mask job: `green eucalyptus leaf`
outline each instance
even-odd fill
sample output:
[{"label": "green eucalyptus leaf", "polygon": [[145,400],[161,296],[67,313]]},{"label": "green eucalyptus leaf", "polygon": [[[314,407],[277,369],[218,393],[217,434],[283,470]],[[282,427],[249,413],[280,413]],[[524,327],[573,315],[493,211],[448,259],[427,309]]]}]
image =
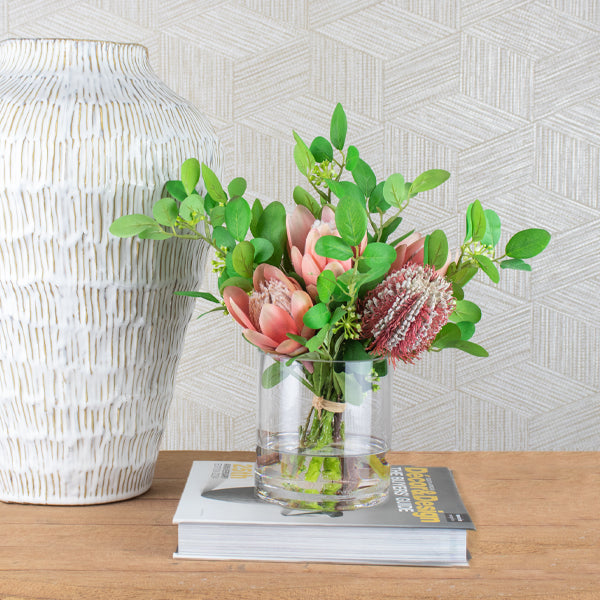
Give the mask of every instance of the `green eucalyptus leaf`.
[{"label": "green eucalyptus leaf", "polygon": [[450,176],[450,173],[444,170],[438,169],[432,169],[420,174],[412,183],[409,192],[410,196],[433,189],[444,183]]},{"label": "green eucalyptus leaf", "polygon": [[213,226],[212,238],[216,245],[220,247],[224,247],[228,250],[233,250],[237,244],[235,239],[228,230],[221,226]]},{"label": "green eucalyptus leaf", "polygon": [[426,247],[427,251],[427,260],[423,262],[432,266],[436,269],[441,269],[445,264],[448,257],[448,241],[445,233],[441,230],[436,230],[427,237]]},{"label": "green eucalyptus leaf", "polygon": [[267,262],[272,256],[274,251],[274,247],[272,243],[268,240],[264,238],[253,238],[250,242],[254,247],[255,252],[254,255],[254,263],[259,264]]},{"label": "green eucalyptus leaf", "polygon": [[251,232],[254,237],[258,237],[258,224],[261,216],[263,212],[263,208],[261,203],[259,199],[255,199],[251,211],[252,218],[251,219],[250,228]]},{"label": "green eucalyptus leaf", "polygon": [[178,204],[174,199],[168,198],[164,198],[157,201],[154,205],[152,209],[155,220],[162,225],[170,227],[175,225],[179,214],[179,208]]},{"label": "green eucalyptus leaf", "polygon": [[187,195],[193,194],[200,178],[200,162],[195,158],[189,158],[181,165],[181,180]]},{"label": "green eucalyptus leaf", "polygon": [[482,255],[476,255],[475,259],[482,269],[490,279],[493,283],[498,283],[500,278],[499,273],[497,268],[490,258],[486,256]]},{"label": "green eucalyptus leaf", "polygon": [[353,257],[354,253],[351,247],[344,241],[340,237],[331,235],[319,237],[315,245],[315,253],[323,257],[341,260],[347,260]]},{"label": "green eucalyptus leaf", "polygon": [[466,216],[466,233],[465,237],[464,242],[468,242],[471,238],[472,237],[473,229],[471,214],[473,204],[472,203],[467,207]]},{"label": "green eucalyptus leaf", "polygon": [[222,295],[224,289],[231,286],[238,287],[247,292],[251,292],[253,289],[253,283],[251,279],[238,276],[231,277],[224,277],[219,283],[219,291]]},{"label": "green eucalyptus leaf", "polygon": [[397,216],[390,219],[387,223],[383,228],[381,232],[381,236],[380,241],[385,243],[389,237],[398,227],[402,221],[401,217]]},{"label": "green eucalyptus leaf", "polygon": [[204,206],[204,199],[196,193],[193,193],[184,200],[179,208],[179,215],[181,219],[193,225],[197,224],[205,211]]},{"label": "green eucalyptus leaf", "polygon": [[317,136],[313,141],[309,149],[317,163],[321,163],[325,161],[333,162],[333,149],[331,143],[325,138],[321,136]]},{"label": "green eucalyptus leaf", "polygon": [[236,198],[225,204],[225,222],[228,230],[235,239],[242,242],[246,236],[250,226],[252,216],[250,207],[245,199],[241,198]]},{"label": "green eucalyptus leaf", "polygon": [[455,299],[458,300],[463,300],[464,298],[464,291],[462,287],[454,282],[452,282],[452,293]]},{"label": "green eucalyptus leaf", "polygon": [[455,341],[445,347],[459,349],[467,353],[477,357],[488,357],[489,355],[487,351],[484,348],[477,344],[472,342],[463,340],[458,340],[460,341]]},{"label": "green eucalyptus leaf", "polygon": [[314,336],[307,340],[306,348],[311,352],[313,352],[320,348],[324,341],[327,335],[328,331],[328,327],[322,327]]},{"label": "green eucalyptus leaf", "polygon": [[133,214],[131,215],[125,215],[118,218],[112,223],[109,229],[110,233],[118,237],[125,238],[137,235],[150,228],[155,228],[157,224],[154,218],[141,214]]},{"label": "green eucalyptus leaf", "polygon": [[482,244],[491,247],[495,247],[500,239],[501,233],[501,222],[499,216],[492,209],[485,209],[484,213],[486,221],[486,231],[481,241]]},{"label": "green eucalyptus leaf", "polygon": [[246,180],[242,177],[237,177],[230,182],[228,186],[228,193],[230,198],[240,197],[243,196],[247,188],[247,184]]},{"label": "green eucalyptus leaf", "polygon": [[310,172],[313,168],[315,163],[315,159],[310,150],[306,144],[294,130],[293,135],[296,141],[296,145],[294,149],[294,160],[299,170],[304,176],[308,176]]},{"label": "green eucalyptus leaf", "polygon": [[474,242],[481,241],[485,235],[487,226],[485,214],[479,200],[475,200],[471,207],[472,235],[472,241]]},{"label": "green eucalyptus leaf", "polygon": [[293,198],[296,204],[306,207],[312,213],[315,218],[319,218],[321,213],[321,207],[317,201],[313,197],[310,193],[300,186],[296,186],[293,191]]},{"label": "green eucalyptus leaf", "polygon": [[330,139],[334,147],[341,151],[344,148],[347,131],[347,118],[342,106],[339,102],[335,108],[332,117],[330,127]]},{"label": "green eucalyptus leaf", "polygon": [[275,201],[265,207],[260,217],[257,225],[255,237],[261,237],[270,241],[274,248],[273,254],[268,263],[277,266],[280,265],[284,250],[287,243],[286,213],[285,208],[282,203]]},{"label": "green eucalyptus leaf", "polygon": [[138,234],[139,239],[160,240],[164,240],[173,237],[173,233],[169,233],[163,230],[157,225],[155,228],[150,228],[143,231]]},{"label": "green eucalyptus leaf", "polygon": [[355,146],[351,145],[348,148],[346,158],[346,167],[349,171],[353,170],[357,163],[359,158],[359,151]]},{"label": "green eucalyptus leaf", "polygon": [[336,279],[334,273],[326,268],[317,278],[317,291],[320,302],[327,304],[330,300],[336,285]]},{"label": "green eucalyptus leaf", "polygon": [[335,215],[335,221],[338,232],[343,240],[348,244],[352,246],[359,246],[366,234],[368,223],[368,218],[363,204],[355,198],[347,197],[340,200]]},{"label": "green eucalyptus leaf", "polygon": [[543,229],[538,229],[534,228],[520,231],[511,237],[506,247],[505,251],[506,255],[512,258],[523,259],[534,257],[543,251],[549,243],[551,236],[549,232]]},{"label": "green eucalyptus leaf", "polygon": [[216,174],[203,162],[201,166],[202,177],[205,187],[213,200],[218,203],[225,203],[227,200],[227,195],[223,189],[221,184]]},{"label": "green eucalyptus leaf", "polygon": [[225,223],[225,207],[218,205],[209,210],[209,214],[211,225],[214,227],[222,225]]},{"label": "green eucalyptus leaf", "polygon": [[235,270],[241,277],[247,278],[251,278],[253,274],[254,255],[255,253],[254,247],[250,241],[242,241],[233,249],[232,256],[232,263]]},{"label": "green eucalyptus leaf", "polygon": [[475,325],[468,321],[461,321],[456,324],[459,328],[461,332],[461,339],[466,341],[470,339],[474,335],[475,331]]},{"label": "green eucalyptus leaf", "polygon": [[178,180],[172,180],[166,182],[165,187],[166,191],[172,196],[176,199],[180,201],[184,201],[189,194],[187,193],[185,188],[182,182]]},{"label": "green eucalyptus leaf", "polygon": [[359,158],[351,171],[354,181],[366,197],[369,197],[376,185],[376,177],[372,169],[366,162]]},{"label": "green eucalyptus leaf", "polygon": [[516,258],[512,259],[505,260],[500,263],[500,267],[504,269],[509,269],[527,271],[531,271],[531,265],[525,262],[521,259]]},{"label": "green eucalyptus leaf", "polygon": [[446,278],[456,284],[462,287],[468,283],[476,274],[478,270],[476,266],[463,265],[458,270],[454,272],[451,276],[447,274]]},{"label": "green eucalyptus leaf", "polygon": [[282,381],[285,376],[287,371],[283,365],[280,361],[275,361],[264,370],[261,377],[261,384],[264,389],[270,389],[278,385]]},{"label": "green eucalyptus leaf", "polygon": [[383,198],[390,206],[394,206],[400,208],[402,205],[408,198],[404,177],[398,173],[389,176],[385,182],[383,188]]},{"label": "green eucalyptus leaf", "polygon": [[446,323],[440,330],[436,336],[434,340],[432,345],[439,348],[445,348],[449,344],[453,342],[461,340],[461,330],[459,326],[453,323]]},{"label": "green eucalyptus leaf", "polygon": [[480,322],[481,316],[481,310],[475,303],[465,300],[456,300],[456,308],[450,316],[450,320],[455,323],[462,321],[468,321],[474,323]]},{"label": "green eucalyptus leaf", "polygon": [[209,193],[206,193],[204,197],[204,208],[206,213],[207,213],[218,205],[218,203],[213,200]]},{"label": "green eucalyptus leaf", "polygon": [[347,199],[352,199],[360,202],[363,207],[366,206],[364,194],[356,184],[348,181],[344,181],[326,180],[325,183],[340,200]]},{"label": "green eucalyptus leaf", "polygon": [[381,182],[377,184],[370,194],[368,204],[368,208],[369,212],[374,213],[379,212],[384,213],[391,207],[385,200],[383,194],[383,189],[385,185],[385,182]]},{"label": "green eucalyptus leaf", "polygon": [[382,269],[387,272],[396,258],[396,253],[395,248],[387,244],[379,242],[373,242],[368,244],[367,244],[360,258],[360,263],[365,264],[371,269]]},{"label": "green eucalyptus leaf", "polygon": [[325,327],[329,322],[331,318],[331,314],[325,303],[321,302],[311,307],[304,315],[303,320],[305,326],[316,330]]}]

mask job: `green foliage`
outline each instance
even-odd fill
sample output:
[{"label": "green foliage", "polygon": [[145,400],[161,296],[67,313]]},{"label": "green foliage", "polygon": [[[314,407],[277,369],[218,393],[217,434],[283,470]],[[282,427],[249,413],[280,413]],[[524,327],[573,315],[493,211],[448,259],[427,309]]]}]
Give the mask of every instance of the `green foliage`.
[{"label": "green foliage", "polygon": [[515,234],[509,241],[505,251],[507,256],[517,259],[522,259],[531,258],[542,252],[547,246],[550,240],[550,235],[545,229],[526,229]]},{"label": "green foliage", "polygon": [[355,247],[361,243],[366,234],[368,223],[367,215],[363,205],[360,201],[353,197],[345,197],[340,200],[335,215],[335,221],[338,232],[343,240],[348,244]]},{"label": "green foliage", "polygon": [[168,198],[163,198],[155,203],[153,207],[153,214],[155,219],[160,225],[164,225],[170,227],[174,226],[176,224],[179,213],[179,208],[178,204],[175,200]]},{"label": "green foliage", "polygon": [[181,182],[188,196],[194,192],[200,178],[200,174],[201,170],[199,161],[195,158],[189,158],[181,165]]},{"label": "green foliage", "polygon": [[315,245],[315,251],[319,256],[340,260],[347,260],[353,257],[354,253],[351,246],[341,238],[336,236],[328,235],[319,238]]},{"label": "green foliage", "polygon": [[321,207],[317,201],[304,189],[300,186],[296,186],[293,191],[293,199],[297,205],[301,205],[309,209],[315,218],[319,218],[321,213]]},{"label": "green foliage", "polygon": [[376,185],[376,177],[372,169],[366,162],[359,158],[356,160],[352,170],[351,169],[352,176],[356,184],[363,193],[365,197],[369,197]]},{"label": "green foliage", "polygon": [[516,270],[531,271],[531,265],[530,265],[521,259],[517,258],[505,260],[500,263],[500,267],[504,269],[511,269]]},{"label": "green foliage", "polygon": [[201,166],[202,177],[205,186],[212,199],[219,204],[227,202],[227,195],[223,189],[221,183],[216,175],[204,162]]},{"label": "green foliage", "polygon": [[306,326],[312,329],[320,329],[328,324],[331,318],[331,314],[325,303],[320,302],[311,307],[304,315],[303,321]]},{"label": "green foliage", "polygon": [[348,148],[346,158],[346,167],[349,171],[353,171],[358,161],[359,157],[359,151],[355,146],[351,145]]},{"label": "green foliage", "polygon": [[315,161],[319,163],[326,161],[333,162],[333,148],[330,142],[325,138],[321,136],[317,136],[313,141],[309,149],[313,156]]},{"label": "green foliage", "polygon": [[251,278],[254,270],[253,268],[254,262],[254,247],[252,243],[248,241],[242,241],[234,247],[232,254],[232,261],[235,271],[241,276],[245,278]]},{"label": "green foliage", "polygon": [[332,117],[330,127],[330,139],[333,146],[340,151],[344,148],[347,131],[347,118],[342,106],[339,102],[335,108]]},{"label": "green foliage", "polygon": [[245,199],[241,198],[236,198],[225,204],[225,222],[228,230],[234,238],[240,242],[244,240],[249,229],[252,215],[250,207]]},{"label": "green foliage", "polygon": [[442,184],[450,177],[450,173],[444,170],[438,169],[431,170],[428,170],[421,174],[413,181],[409,191],[409,195],[412,196],[422,192],[430,190]]},{"label": "green foliage", "polygon": [[425,256],[424,263],[432,266],[436,269],[440,269],[445,265],[448,255],[448,241],[445,233],[441,230],[435,230],[432,234],[426,236],[425,245]]},{"label": "green foliage", "polygon": [[230,182],[228,186],[228,194],[231,199],[243,196],[247,188],[247,183],[245,179],[241,177],[237,177]]},{"label": "green foliage", "polygon": [[153,218],[140,214],[133,214],[121,216],[112,223],[109,230],[112,235],[123,238],[132,237],[139,234],[155,225],[155,221]]},{"label": "green foliage", "polygon": [[265,207],[260,216],[256,228],[256,237],[266,238],[272,244],[274,249],[271,257],[268,262],[274,265],[279,265],[283,256],[285,246],[287,242],[286,215],[285,207],[279,201],[274,201]]},{"label": "green foliage", "polygon": [[408,192],[406,187],[404,177],[398,173],[388,177],[383,187],[383,199],[390,205],[400,209],[408,199]]}]

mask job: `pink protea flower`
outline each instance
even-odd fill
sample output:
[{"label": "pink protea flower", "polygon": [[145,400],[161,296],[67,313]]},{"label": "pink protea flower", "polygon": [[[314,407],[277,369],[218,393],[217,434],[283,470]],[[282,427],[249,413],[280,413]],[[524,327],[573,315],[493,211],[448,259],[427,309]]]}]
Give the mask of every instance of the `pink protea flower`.
[{"label": "pink protea flower", "polygon": [[[335,216],[333,211],[327,206],[323,208],[320,221],[315,219],[312,213],[304,206],[297,205],[292,214],[287,216],[287,224],[288,248],[291,261],[295,271],[304,281],[308,292],[313,299],[317,297],[317,290],[316,285],[318,276],[325,270],[331,270],[337,277],[351,268],[352,264],[351,259],[343,261],[320,256],[315,251],[315,245],[320,237],[328,235],[339,236],[335,223]],[[367,241],[366,236],[359,248],[359,255],[363,251]]]},{"label": "pink protea flower", "polygon": [[312,299],[295,280],[288,277],[277,267],[266,264],[260,264],[255,271],[253,278],[254,291],[249,295],[241,288],[234,286],[228,286],[223,291],[223,299],[230,314],[244,329],[243,334],[246,339],[264,351],[274,355],[293,356],[306,352],[306,348],[299,343],[287,337],[288,333],[299,335],[307,339],[313,336],[315,332],[303,324],[304,315],[313,305]]},{"label": "pink protea flower", "polygon": [[[396,258],[389,271],[390,273],[399,270],[405,265],[410,262],[423,266],[424,254],[424,247],[425,237],[416,231],[410,235],[396,246]],[[440,268],[435,271],[442,276],[445,276],[448,267],[452,260],[449,254],[445,264]]]},{"label": "pink protea flower", "polygon": [[392,272],[373,290],[367,294],[360,307],[362,332],[362,338],[372,340],[367,348],[376,355],[389,357],[393,361],[400,360],[411,363],[430,346],[438,332],[447,321],[455,306],[451,285],[431,266],[424,266],[409,262],[400,269]]}]

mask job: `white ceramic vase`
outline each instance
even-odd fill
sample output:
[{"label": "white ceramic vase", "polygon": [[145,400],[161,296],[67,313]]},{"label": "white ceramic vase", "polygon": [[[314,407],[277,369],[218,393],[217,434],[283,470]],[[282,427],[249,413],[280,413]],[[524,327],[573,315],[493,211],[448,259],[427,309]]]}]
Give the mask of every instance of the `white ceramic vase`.
[{"label": "white ceramic vase", "polygon": [[114,238],[108,228],[118,216],[135,213],[151,214],[152,204],[161,197],[165,181],[179,177],[179,166],[188,157],[196,157],[220,174],[222,158],[219,144],[209,123],[196,109],[165,86],[152,71],[144,46],[87,41],[43,40],[10,40],[0,43],[0,500],[44,504],[89,504],[120,500],[141,494],[150,487],[184,335],[193,307],[193,299],[173,295],[173,291],[198,288],[206,255],[200,243],[178,240],[158,241]]}]

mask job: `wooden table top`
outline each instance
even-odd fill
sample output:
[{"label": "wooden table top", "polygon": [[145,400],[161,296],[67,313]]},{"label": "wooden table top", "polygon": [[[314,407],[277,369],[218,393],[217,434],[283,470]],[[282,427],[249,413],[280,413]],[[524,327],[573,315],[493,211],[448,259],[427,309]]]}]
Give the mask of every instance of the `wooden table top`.
[{"label": "wooden table top", "polygon": [[333,599],[456,600],[511,598],[521,600],[600,600],[600,453],[596,452],[504,452],[391,453],[391,463],[450,467],[478,531],[468,533],[468,546],[472,556],[469,568],[452,568],[285,563],[174,560],[172,556],[177,544],[177,529],[171,522],[193,460],[212,459],[254,460],[250,453],[161,452],[152,489],[140,498],[113,504],[84,507],[50,507],[0,503],[0,599],[5,600],[105,600],[254,599]]}]

